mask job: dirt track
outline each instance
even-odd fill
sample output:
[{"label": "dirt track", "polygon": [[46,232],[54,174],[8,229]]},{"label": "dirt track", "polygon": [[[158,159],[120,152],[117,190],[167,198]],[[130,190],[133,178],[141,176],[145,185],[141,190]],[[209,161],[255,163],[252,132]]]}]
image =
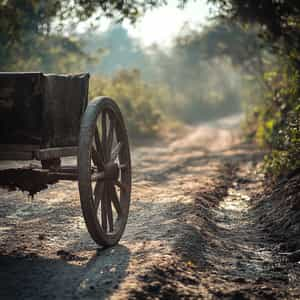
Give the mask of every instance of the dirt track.
[{"label": "dirt track", "polygon": [[300,299],[298,265],[287,265],[277,251],[277,241],[271,239],[258,222],[261,213],[255,204],[262,189],[262,174],[257,171],[263,155],[253,147],[240,144],[238,136],[238,118],[228,118],[221,121],[192,128],[187,135],[169,143],[164,142],[135,149],[133,155],[133,191],[130,215],[126,231],[119,245],[109,249],[98,249],[88,235],[81,214],[76,183],[61,182],[40,193],[32,200],[22,193],[1,190],[0,209],[0,299],[102,299],[110,297],[114,299],[202,299]]}]

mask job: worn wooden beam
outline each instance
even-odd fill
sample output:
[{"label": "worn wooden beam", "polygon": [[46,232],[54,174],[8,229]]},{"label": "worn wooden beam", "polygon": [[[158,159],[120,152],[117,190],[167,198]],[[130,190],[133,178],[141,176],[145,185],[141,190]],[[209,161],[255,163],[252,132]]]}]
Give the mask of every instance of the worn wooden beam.
[{"label": "worn wooden beam", "polygon": [[78,173],[70,173],[56,172],[52,171],[48,173],[48,177],[49,176],[58,180],[64,180],[77,181],[78,179]]},{"label": "worn wooden beam", "polygon": [[53,148],[47,148],[36,150],[34,153],[34,157],[38,160],[45,160],[55,158],[70,156],[76,156],[78,147],[55,147]]},{"label": "worn wooden beam", "polygon": [[0,144],[0,152],[11,152],[9,151],[16,152],[32,152],[39,149],[40,147],[39,145],[27,144]]},{"label": "worn wooden beam", "polygon": [[4,152],[0,151],[0,161],[3,160],[30,160],[34,159],[34,156],[32,150],[31,152],[27,151],[8,151]]}]

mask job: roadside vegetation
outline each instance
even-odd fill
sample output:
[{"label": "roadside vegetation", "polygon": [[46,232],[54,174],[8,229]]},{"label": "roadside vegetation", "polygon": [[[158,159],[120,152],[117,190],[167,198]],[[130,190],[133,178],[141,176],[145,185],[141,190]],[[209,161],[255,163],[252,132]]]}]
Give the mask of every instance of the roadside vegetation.
[{"label": "roadside vegetation", "polygon": [[92,99],[100,95],[106,95],[116,100],[121,110],[124,114],[130,135],[136,138],[143,138],[152,137],[158,135],[165,116],[159,106],[160,99],[165,99],[169,97],[167,89],[161,87],[157,87],[148,84],[142,80],[140,72],[135,69],[131,70],[123,70],[110,77],[98,75],[92,76],[90,83],[89,99]]},{"label": "roadside vegetation", "polygon": [[262,100],[249,110],[245,128],[247,137],[255,141],[261,147],[269,152],[265,157],[265,162],[264,167],[267,174],[274,179],[292,176],[299,171],[300,167],[300,106],[299,71],[288,56],[285,59],[279,60],[278,64],[268,72],[265,73],[265,78],[271,88],[265,91]]},{"label": "roadside vegetation", "polygon": [[299,72],[300,60],[300,22],[299,18],[300,6],[299,1],[249,1],[227,0],[223,1],[211,0],[219,5],[220,15],[228,21],[240,24],[244,29],[255,28],[262,43],[261,52],[267,51],[274,57],[270,60],[265,54],[260,61],[260,68],[263,80],[260,90],[260,96],[254,105],[250,107],[246,125],[248,136],[269,152],[265,158],[265,171],[271,179],[288,178],[300,172],[300,95],[299,82],[300,76]]}]

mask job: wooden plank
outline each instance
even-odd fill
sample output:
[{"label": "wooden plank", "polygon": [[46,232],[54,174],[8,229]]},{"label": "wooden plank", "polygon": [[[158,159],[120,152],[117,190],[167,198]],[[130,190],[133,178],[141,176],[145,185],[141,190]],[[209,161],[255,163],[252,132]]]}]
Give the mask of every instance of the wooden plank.
[{"label": "wooden plank", "polygon": [[[0,73],[0,129],[1,143],[6,144],[35,144],[40,145],[41,141],[41,131],[43,127],[42,120],[43,98],[43,78],[42,74],[37,72],[38,73]],[[23,151],[23,149],[19,149],[16,151]]]},{"label": "wooden plank", "polygon": [[34,157],[38,160],[45,160],[55,158],[70,156],[75,156],[77,155],[78,147],[56,147],[52,148],[48,148],[40,149],[34,152]]},{"label": "wooden plank", "polygon": [[59,169],[54,171],[46,169],[43,169],[35,168],[31,170],[34,172],[38,172],[44,176],[48,176],[50,179],[57,180],[68,180],[77,181],[78,179],[78,172],[77,168],[68,169],[68,172],[64,172],[64,170],[63,168],[59,168]]},{"label": "wooden plank", "polygon": [[[81,74],[60,75],[50,74],[43,74],[38,72],[18,73],[0,73],[0,129],[1,143],[6,144],[31,144],[42,145],[45,147],[70,147],[78,144],[78,138],[80,126],[80,120],[84,111],[85,111],[88,99],[88,90],[89,74],[85,73]],[[24,151],[22,148],[15,151]]]},{"label": "wooden plank", "polygon": [[80,121],[87,104],[88,96],[88,90],[89,74],[64,75],[48,74],[44,74],[43,109],[42,133],[43,139],[42,144],[46,147],[70,147],[78,144],[78,140],[80,125]]},{"label": "wooden plank", "polygon": [[49,176],[55,177],[55,179],[60,180],[66,180],[77,181],[78,179],[78,174],[76,173],[70,173],[54,172],[49,172],[48,175]]},{"label": "wooden plank", "polygon": [[34,158],[33,152],[25,151],[22,152],[22,151],[17,152],[13,151],[5,152],[0,151],[0,161],[3,160],[33,160]]},{"label": "wooden plank", "polygon": [[40,72],[0,72],[0,77],[4,77],[5,78],[9,77],[18,78],[26,76],[30,76],[41,75],[43,74]]},{"label": "wooden plank", "polygon": [[0,144],[0,152],[8,152],[12,151],[15,152],[32,152],[40,148],[40,146],[39,145],[25,144]]},{"label": "wooden plank", "polygon": [[68,166],[66,165],[62,166],[57,170],[62,172],[65,173],[76,173],[74,172],[78,173],[78,170],[77,166],[73,165]]}]

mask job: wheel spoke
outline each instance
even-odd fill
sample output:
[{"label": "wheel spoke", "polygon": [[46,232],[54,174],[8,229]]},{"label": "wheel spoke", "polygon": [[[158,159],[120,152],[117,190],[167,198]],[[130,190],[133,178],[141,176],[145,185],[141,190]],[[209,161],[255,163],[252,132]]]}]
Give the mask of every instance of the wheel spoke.
[{"label": "wheel spoke", "polygon": [[104,153],[100,138],[99,135],[98,128],[96,125],[94,140],[95,138],[95,143],[96,149],[93,150],[96,150],[96,154],[98,158],[97,160],[100,162],[101,162],[102,166],[104,165]]},{"label": "wheel spoke", "polygon": [[112,232],[113,230],[113,216],[111,203],[110,198],[111,197],[110,193],[110,189],[107,189],[107,195],[106,193],[107,199],[106,197],[107,201],[107,216],[109,227],[109,232]]},{"label": "wheel spoke", "polygon": [[110,121],[110,125],[108,134],[107,143],[107,151],[108,153],[107,154],[109,160],[111,158],[111,154],[113,141],[114,135],[115,121],[111,115]]},{"label": "wheel spoke", "polygon": [[121,181],[116,181],[115,184],[116,185],[122,190],[126,192],[130,191],[129,190],[128,186],[126,184],[119,182]]},{"label": "wheel spoke", "polygon": [[108,153],[107,148],[107,133],[106,114],[104,110],[102,113],[101,119],[102,125],[102,146],[104,151],[103,151],[105,162],[108,160],[107,153]]},{"label": "wheel spoke", "polygon": [[102,196],[101,207],[101,220],[102,228],[104,232],[107,232],[107,190],[106,185],[104,185],[103,198]]},{"label": "wheel spoke", "polygon": [[96,182],[96,185],[94,190],[94,194],[95,204],[96,212],[98,212],[100,202],[103,197],[103,194],[104,186],[103,182],[98,182],[100,181]]},{"label": "wheel spoke", "polygon": [[100,155],[97,151],[93,145],[92,148],[92,159],[95,165],[97,166],[98,170],[103,170],[104,168],[104,164],[103,160],[102,160]]},{"label": "wheel spoke", "polygon": [[128,168],[128,164],[126,163],[121,164],[119,165],[119,169],[127,169]]},{"label": "wheel spoke", "polygon": [[121,206],[119,200],[119,196],[118,198],[117,192],[114,186],[115,185],[111,185],[111,192],[112,202],[117,212],[118,216],[121,216],[122,215],[122,211]]},{"label": "wheel spoke", "polygon": [[122,143],[120,142],[118,142],[118,143],[114,148],[112,151],[111,156],[111,161],[115,161],[119,154],[122,147]]}]

